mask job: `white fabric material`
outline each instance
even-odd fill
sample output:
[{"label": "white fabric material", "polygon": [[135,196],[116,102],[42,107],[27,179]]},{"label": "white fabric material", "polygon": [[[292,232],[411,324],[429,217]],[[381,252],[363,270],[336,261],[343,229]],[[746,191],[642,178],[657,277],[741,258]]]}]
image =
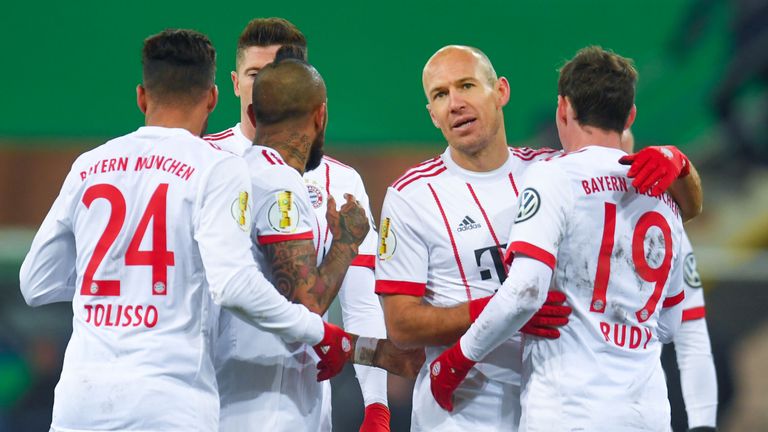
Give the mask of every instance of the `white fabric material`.
[{"label": "white fabric material", "polygon": [[[522,176],[533,161],[558,153],[552,150],[510,149],[510,156],[503,165],[494,171],[481,173],[462,169],[451,158],[449,149],[439,156],[413,167],[389,187],[383,206],[376,273],[377,293],[420,296],[428,304],[439,307],[447,307],[493,294],[507,275],[501,259],[514,214],[515,199]],[[441,346],[426,347],[426,361],[419,374],[413,395],[412,430],[502,430],[515,429],[519,412],[518,399],[521,364],[520,335],[518,334],[496,349],[470,372],[474,384],[464,384],[457,394],[462,400],[451,414],[441,409],[430,393],[428,365],[447,347]]]},{"label": "white fabric material", "polygon": [[[561,338],[552,340],[526,336],[523,357],[523,374],[521,431],[630,431],[665,430],[669,422],[669,404],[666,398],[666,387],[659,360],[661,341],[672,336],[680,322],[680,305],[663,309],[663,301],[680,293],[681,269],[680,251],[682,224],[676,206],[667,195],[659,199],[637,194],[626,177],[627,167],[617,164],[622,151],[601,147],[589,147],[530,167],[525,178],[515,222],[509,236],[510,250],[555,266],[552,289],[564,292],[573,311],[568,325],[560,329]],[[655,284],[636,274],[639,258],[653,268],[661,268],[667,258],[670,269],[658,278],[667,280],[660,287],[657,304],[648,303]],[[605,300],[597,302],[594,297],[598,262],[609,266]],[[645,225],[654,220],[651,211],[658,215],[644,236],[635,244],[633,237],[640,219]],[[612,233],[606,227],[611,202],[616,204],[615,229]],[[601,247],[606,229],[614,241],[609,251]],[[669,226],[665,234],[660,226]]]},{"label": "white fabric material", "polygon": [[[674,339],[676,357],[680,373],[682,392],[687,414],[689,427],[706,426],[715,427],[717,419],[718,393],[716,372],[711,350],[711,345],[706,320],[704,317],[683,321]],[[685,261],[684,276],[685,298],[682,307],[684,311],[705,306],[702,287],[691,245],[688,236],[684,234],[682,251]]]},{"label": "white fabric material", "polygon": [[[133,133],[115,139],[80,156],[73,165],[58,196],[36,236],[20,271],[20,288],[29,305],[71,300],[73,308],[73,333],[65,354],[62,376],[56,388],[51,428],[64,431],[95,430],[166,431],[217,429],[219,405],[211,353],[210,311],[213,299],[226,307],[235,307],[255,324],[295,341],[317,342],[323,337],[322,322],[305,308],[286,301],[265,281],[251,255],[247,227],[242,221],[250,219],[250,203],[242,194],[250,190],[246,165],[242,160],[219,150],[185,130],[144,126]],[[88,268],[94,268],[93,283],[83,283]],[[99,263],[96,249],[98,244],[106,252]],[[142,218],[146,227],[141,237]],[[163,255],[160,242],[166,241]]]},{"label": "white fabric material", "polygon": [[[318,256],[320,260],[327,254],[333,240],[333,236],[327,226],[326,215],[329,194],[334,197],[338,210],[345,202],[344,193],[352,194],[365,210],[369,218],[370,229],[359,249],[358,256],[349,268],[342,283],[338,297],[345,329],[357,335],[382,339],[387,337],[383,313],[378,297],[374,291],[375,280],[372,266],[375,262],[375,252],[377,235],[371,213],[369,201],[362,179],[357,171],[325,155],[318,167],[311,171],[305,172],[303,177],[319,224],[320,242]],[[356,375],[359,382],[365,406],[375,403],[387,404],[387,374],[384,370],[367,366],[354,365]]]},{"label": "white fabric material", "polygon": [[[293,432],[304,430],[331,430],[330,386],[327,382],[316,384],[315,354],[307,346],[285,353],[289,366],[278,365],[280,349],[275,351],[274,346],[251,342],[252,337],[236,336],[231,327],[238,327],[239,323],[224,315],[220,323],[220,333],[227,334],[218,346],[219,359],[229,365],[218,367],[222,402],[222,431],[250,430],[253,424],[262,424],[265,430],[285,430]],[[312,231],[320,263],[330,247],[332,236],[328,229],[325,217],[329,193],[335,197],[338,208],[345,203],[343,193],[352,193],[370,215],[369,201],[360,176],[355,170],[325,156],[318,168],[305,173],[303,180],[296,171],[279,163],[271,164],[280,156],[273,150],[253,145],[242,133],[239,122],[234,127],[206,138],[223,149],[242,156],[247,151],[254,187],[254,195],[271,196],[279,189],[289,189],[294,193],[299,215],[296,230],[291,235]],[[373,288],[374,281],[372,269],[352,264],[344,280],[339,294],[346,330],[360,335],[380,338],[386,335],[381,308]],[[386,372],[372,367],[355,366],[366,404],[377,402],[386,405]],[[376,234],[371,220],[371,230],[359,250],[359,256],[375,256]],[[286,234],[269,231],[269,224],[254,230],[256,244],[260,244],[258,236]],[[258,376],[271,378],[242,378],[244,371],[255,368],[265,369]],[[268,207],[256,203],[254,209],[263,208],[262,214],[268,214]],[[255,217],[257,224],[267,220],[263,217]],[[264,352],[271,354],[257,361]],[[269,159],[262,156],[264,151],[268,151]],[[243,327],[243,332],[252,333],[250,329]],[[256,257],[263,258],[255,248]],[[227,362],[226,357],[237,357]]]},{"label": "white fabric material", "polygon": [[[221,431],[250,431],[256,423],[265,430],[276,431],[330,430],[330,388],[329,383],[316,383],[318,357],[311,346],[299,343],[287,343],[269,333],[260,331],[239,320],[227,311],[220,312],[215,350],[215,361],[221,401]],[[254,206],[251,236],[253,243],[253,254],[262,268],[269,269],[261,244],[297,240],[315,241],[318,225],[303,181],[299,173],[283,161],[278,152],[271,148],[255,145],[247,148],[243,156],[248,165]],[[289,205],[285,206],[286,192],[290,193]]]},{"label": "white fabric material", "polygon": [[542,262],[524,255],[516,256],[510,268],[509,276],[476,320],[461,339],[460,347],[465,357],[476,362],[481,361],[491,351],[515,334],[544,304],[552,275],[552,269]]}]

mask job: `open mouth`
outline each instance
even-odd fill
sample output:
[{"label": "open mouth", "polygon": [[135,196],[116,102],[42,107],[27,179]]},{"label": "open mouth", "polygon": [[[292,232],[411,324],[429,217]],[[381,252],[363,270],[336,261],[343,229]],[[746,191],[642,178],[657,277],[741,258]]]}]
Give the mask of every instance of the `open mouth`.
[{"label": "open mouth", "polygon": [[461,131],[467,129],[473,124],[475,123],[476,119],[477,118],[471,117],[469,118],[465,118],[455,121],[451,126],[453,130]]}]

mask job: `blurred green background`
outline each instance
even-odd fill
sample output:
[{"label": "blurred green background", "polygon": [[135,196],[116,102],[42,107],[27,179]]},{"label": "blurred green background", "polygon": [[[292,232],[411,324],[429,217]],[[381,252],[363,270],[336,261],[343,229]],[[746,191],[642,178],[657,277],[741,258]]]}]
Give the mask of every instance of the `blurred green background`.
[{"label": "blurred green background", "polygon": [[[0,9],[1,62],[0,123],[0,432],[48,431],[53,393],[71,326],[71,308],[67,303],[28,309],[18,291],[18,268],[75,155],[144,124],[135,102],[135,88],[141,79],[140,52],[144,38],[167,28],[192,28],[208,34],[218,50],[219,105],[211,116],[208,132],[219,132],[239,121],[239,104],[233,93],[230,77],[238,34],[253,17],[283,16],[296,24],[308,38],[310,60],[324,76],[328,87],[330,120],[325,151],[360,169],[376,215],[386,187],[404,168],[442,151],[446,144],[427,116],[421,84],[422,66],[435,50],[447,44],[474,45],[488,54],[498,73],[510,79],[512,98],[504,113],[510,144],[559,147],[553,123],[559,67],[581,47],[597,44],[634,59],[640,75],[637,96],[638,117],[633,129],[639,145],[667,143],[681,147],[701,171],[705,189],[705,213],[686,227],[694,242],[707,296],[707,316],[720,389],[720,431],[768,431],[768,377],[764,372],[768,350],[768,152],[768,0],[633,0],[409,1],[371,2],[298,0],[278,2],[127,1],[8,1]],[[355,431],[359,424],[363,406],[350,368],[333,382],[335,431]],[[391,377],[389,389],[393,431],[408,430],[411,382]],[[687,430],[672,352],[665,350],[675,431]]]},{"label": "blurred green background", "polygon": [[[726,31],[710,31],[684,59],[669,50],[692,3],[686,0],[609,1],[597,0],[578,2],[546,0],[460,2],[456,1],[390,2],[318,1],[209,3],[197,1],[59,2],[45,0],[41,2],[8,2],[0,16],[6,65],[0,72],[4,86],[0,136],[34,138],[81,137],[111,137],[125,133],[143,120],[135,105],[134,87],[141,79],[139,56],[143,38],[168,27],[194,28],[209,35],[219,51],[217,80],[223,97],[210,122],[210,133],[230,127],[239,115],[228,72],[234,68],[234,47],[241,29],[254,16],[282,16],[294,22],[308,37],[311,61],[321,72],[328,83],[331,119],[328,141],[350,146],[361,141],[392,145],[405,142],[441,142],[440,132],[432,127],[424,108],[425,100],[421,88],[421,70],[428,57],[441,46],[452,43],[477,46],[489,54],[499,74],[510,78],[513,98],[505,113],[510,141],[525,140],[553,118],[558,67],[584,45],[599,44],[636,60],[640,74],[637,104],[640,110],[635,133],[651,141],[686,143],[706,132],[713,120],[706,99],[715,79],[722,73],[728,36]],[[729,8],[722,3],[711,26],[725,30]]]}]

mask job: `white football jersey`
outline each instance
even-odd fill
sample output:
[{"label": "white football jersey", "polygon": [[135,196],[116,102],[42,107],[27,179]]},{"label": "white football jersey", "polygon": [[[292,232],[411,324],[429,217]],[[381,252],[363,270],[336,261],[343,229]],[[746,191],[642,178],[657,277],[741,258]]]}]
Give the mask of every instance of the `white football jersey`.
[{"label": "white football jersey", "polygon": [[[491,172],[473,172],[460,168],[451,158],[449,148],[442,154],[410,169],[389,187],[384,201],[379,229],[378,261],[376,267],[376,292],[380,294],[403,294],[423,297],[427,303],[440,307],[447,307],[494,294],[507,275],[502,260],[514,214],[515,199],[522,176],[531,162],[558,153],[549,149],[510,148],[510,155],[504,165]],[[512,427],[519,412],[519,402],[514,393],[520,390],[520,336],[517,335],[494,351],[470,372],[467,380],[455,393],[455,410],[451,414],[438,407],[431,394],[428,366],[446,347],[426,347],[426,361],[417,378],[413,397],[412,430],[495,430]]]},{"label": "white football jersey", "polygon": [[698,271],[696,261],[690,240],[684,232],[681,255],[684,261],[683,270],[683,278],[685,294],[685,298],[682,304],[683,309],[682,318],[683,322],[704,318],[706,315],[704,298],[701,278]]},{"label": "white football jersey", "polygon": [[[330,404],[330,392],[327,383],[316,383],[318,359],[312,348],[304,344],[284,342],[279,338],[250,326],[223,309],[219,318],[215,360],[221,400],[221,431],[249,431],[257,424],[266,431],[302,431],[310,427],[317,430],[330,430],[330,418],[323,415],[323,402]],[[319,224],[312,209],[306,187],[298,171],[286,164],[278,152],[268,147],[253,145],[246,150],[243,156],[249,167],[252,182],[253,202],[252,240],[254,257],[269,276],[271,270],[260,246],[272,243],[294,240],[312,240],[318,236]]]},{"label": "white football jersey", "polygon": [[[250,252],[251,204],[247,168],[243,160],[217,149],[183,129],[143,127],[133,133],[114,139],[76,159],[59,195],[34,240],[20,272],[21,288],[27,302],[32,305],[72,300],[74,329],[66,351],[61,378],[56,389],[51,428],[64,431],[121,430],[144,431],[217,430],[219,406],[211,351],[210,313],[213,299],[226,306],[236,305],[274,328],[294,326],[304,330],[288,332],[291,340],[322,339],[320,318],[274,294],[274,288],[264,282]],[[272,319],[281,308],[303,316],[286,314],[284,319]],[[310,321],[315,324],[315,336],[305,338]]]},{"label": "white football jersey", "polygon": [[526,338],[524,347],[521,431],[664,431],[669,425],[669,407],[664,376],[659,360],[662,342],[670,341],[680,322],[680,303],[683,299],[681,249],[683,230],[677,205],[667,194],[654,198],[636,193],[626,175],[627,167],[616,162],[624,153],[616,149],[591,146],[534,165],[529,169],[522,187],[514,224],[509,235],[508,257],[517,252],[536,259],[553,268],[552,289],[564,292],[573,312],[559,339]]},{"label": "white football jersey", "polygon": [[683,283],[685,295],[682,305],[682,324],[674,339],[675,350],[681,381],[681,387],[688,419],[688,427],[706,426],[715,427],[717,418],[718,394],[717,379],[709,335],[705,318],[706,314],[702,284],[697,268],[696,261],[689,238],[684,233],[681,254],[683,258]]},{"label": "white football jersey", "polygon": [[[325,155],[320,165],[315,169],[304,174],[307,192],[315,217],[300,218],[305,225],[312,225],[319,264],[330,247],[332,237],[325,218],[328,196],[333,195],[339,207],[344,204],[343,193],[352,193],[370,215],[369,200],[360,176],[353,168]],[[376,234],[374,226],[371,220],[371,229],[352,264],[355,269],[350,269],[342,284],[339,296],[346,329],[356,334],[382,338],[386,336],[382,310],[373,289],[373,275],[361,269],[373,269],[375,260]],[[303,406],[312,406],[312,414],[319,417],[307,417],[305,413],[300,413],[306,424],[329,429],[331,422],[330,388],[327,382],[314,385],[322,390],[315,405],[310,401],[311,394],[306,394],[305,388],[311,386],[310,382],[292,386],[291,382],[276,381],[268,399],[278,405],[278,393],[283,392],[286,400],[304,400]],[[207,141],[240,156],[253,144],[244,136],[239,124],[219,133],[205,136]],[[240,430],[257,421],[262,422],[267,418],[264,410],[255,411],[244,409],[228,410],[229,402],[223,402],[222,430]],[[370,377],[368,386],[361,384],[366,403],[386,403],[386,374],[378,378]],[[228,385],[229,379],[220,374],[220,380],[228,380],[219,388],[223,401],[242,399],[242,392],[238,390],[238,377],[233,376],[233,386]],[[271,166],[270,160],[278,164],[282,161],[276,151],[262,147],[262,156],[266,150],[270,158],[255,158]],[[303,369],[303,378],[314,380],[316,368]],[[289,401],[287,411],[282,417],[292,415],[295,403]],[[285,174],[291,179],[287,182],[295,187],[295,174]],[[295,232],[306,232],[307,226]],[[379,372],[369,372],[365,375],[375,375]],[[315,355],[307,352],[307,359]],[[273,412],[276,416],[280,412],[276,408]],[[364,372],[358,369],[358,375],[362,376]],[[246,405],[259,401],[240,403]],[[286,429],[290,429],[290,423],[286,423]],[[237,393],[230,398],[229,392]],[[287,173],[282,169],[276,169],[282,173]],[[367,367],[356,365],[356,369]],[[237,339],[233,333],[231,339]],[[262,244],[257,237],[256,242]],[[295,394],[303,391],[303,395]]]}]

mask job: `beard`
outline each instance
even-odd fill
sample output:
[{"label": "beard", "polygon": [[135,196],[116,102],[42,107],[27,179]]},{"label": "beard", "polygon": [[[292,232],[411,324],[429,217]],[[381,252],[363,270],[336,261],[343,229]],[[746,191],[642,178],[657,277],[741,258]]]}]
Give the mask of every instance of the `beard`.
[{"label": "beard", "polygon": [[318,134],[312,144],[308,158],[305,164],[305,172],[313,170],[319,166],[322,160],[324,154],[323,150],[324,140],[324,131]]}]

